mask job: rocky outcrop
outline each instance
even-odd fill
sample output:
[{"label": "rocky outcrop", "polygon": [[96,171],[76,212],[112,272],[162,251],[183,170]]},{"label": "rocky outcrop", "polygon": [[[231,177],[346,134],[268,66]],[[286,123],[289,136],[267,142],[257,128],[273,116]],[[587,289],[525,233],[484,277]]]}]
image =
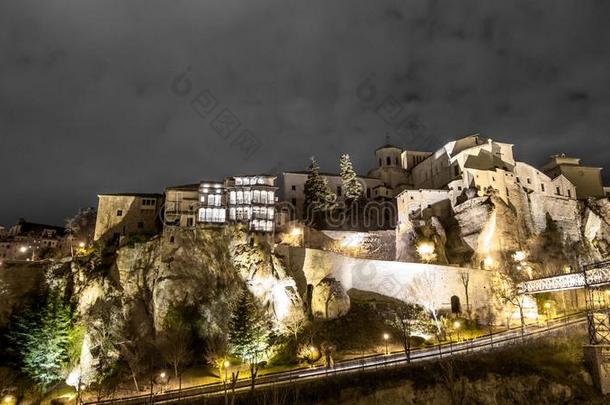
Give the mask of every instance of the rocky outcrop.
[{"label": "rocky outcrop", "polygon": [[[88,254],[44,268],[29,266],[0,272],[0,321],[7,319],[11,312],[4,313],[4,309],[24,304],[24,297],[49,288],[61,288],[74,305],[77,321],[84,329],[80,364],[71,371],[69,380],[90,384],[98,372],[120,356],[121,344],[145,346],[154,342],[158,334],[164,331],[166,316],[171,308],[184,309],[195,318],[199,342],[210,336],[227,334],[231,309],[245,286],[249,289],[262,307],[266,309],[272,323],[279,329],[287,313],[304,308],[294,280],[286,274],[283,262],[272,252],[270,241],[249,233],[238,227],[228,227],[223,229],[179,228],[167,228],[164,233],[149,240],[125,244],[115,250],[99,246]],[[99,358],[99,353],[105,353],[104,359]]]}]

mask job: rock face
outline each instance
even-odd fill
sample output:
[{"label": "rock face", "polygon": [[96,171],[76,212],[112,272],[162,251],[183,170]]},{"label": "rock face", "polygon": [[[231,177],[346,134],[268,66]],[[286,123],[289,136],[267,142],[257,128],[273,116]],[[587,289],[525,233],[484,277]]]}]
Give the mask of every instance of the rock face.
[{"label": "rock face", "polygon": [[[434,233],[427,238],[435,242],[437,252],[445,252],[447,261],[440,254],[436,263],[449,263],[464,266],[481,267],[485,258],[490,257],[500,263],[515,252],[525,250],[529,259],[539,264],[540,271],[546,274],[560,270],[560,262],[565,264],[601,260],[610,253],[610,201],[606,198],[579,201],[559,196],[551,196],[527,193],[517,187],[508,190],[511,196],[509,204],[491,190],[485,196],[469,198],[459,203],[438,222],[435,217],[410,218],[397,226],[397,259],[401,261],[418,261],[415,246],[422,228],[426,227]],[[531,247],[532,252],[526,252]]]},{"label": "rock face", "polygon": [[[302,300],[297,291],[295,281],[287,275],[283,263],[272,252],[268,241],[246,232],[239,228],[228,227],[223,229],[167,229],[163,234],[144,242],[123,246],[114,251],[96,251],[85,257],[78,257],[59,266],[35,271],[19,269],[22,281],[17,283],[11,278],[1,279],[0,288],[10,287],[10,293],[0,292],[0,303],[7,302],[7,307],[14,306],[13,300],[19,301],[22,295],[33,290],[47,288],[52,282],[64,286],[66,295],[70,297],[75,307],[78,322],[83,325],[85,332],[81,353],[81,364],[71,371],[70,379],[90,384],[96,376],[96,371],[104,367],[97,353],[106,352],[106,362],[118,359],[121,348],[110,342],[126,342],[130,344],[151,344],[157,335],[164,330],[166,316],[170,308],[186,308],[197,317],[197,333],[200,339],[215,335],[226,335],[232,307],[245,286],[253,293],[261,307],[265,308],[274,326],[278,328],[289,311],[303,310]],[[4,319],[10,314],[0,314]]]},{"label": "rock face", "polygon": [[349,296],[340,282],[333,278],[324,278],[313,288],[311,303],[311,309],[314,316],[327,319],[331,319],[339,317],[346,314],[349,310],[350,306],[350,300]]}]

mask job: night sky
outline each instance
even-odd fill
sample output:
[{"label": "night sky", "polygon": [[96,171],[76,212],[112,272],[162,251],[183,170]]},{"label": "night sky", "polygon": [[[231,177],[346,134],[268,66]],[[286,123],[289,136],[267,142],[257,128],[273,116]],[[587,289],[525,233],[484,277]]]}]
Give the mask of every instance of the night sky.
[{"label": "night sky", "polygon": [[[304,170],[311,155],[317,156],[323,171],[337,171],[339,153],[350,153],[360,174],[374,166],[373,152],[389,135],[391,144],[413,149],[439,148],[443,142],[476,132],[498,140],[514,143],[516,159],[539,165],[551,154],[562,152],[582,157],[587,164],[606,167],[605,180],[610,184],[610,1],[465,1],[313,0],[131,1],[14,1],[0,1],[0,224],[11,225],[20,217],[58,224],[80,207],[95,206],[98,192],[161,192],[164,187],[234,174]],[[187,70],[190,86],[171,86],[174,79]],[[216,125],[228,115],[239,127]],[[260,148],[245,148],[244,139],[258,140]]]}]

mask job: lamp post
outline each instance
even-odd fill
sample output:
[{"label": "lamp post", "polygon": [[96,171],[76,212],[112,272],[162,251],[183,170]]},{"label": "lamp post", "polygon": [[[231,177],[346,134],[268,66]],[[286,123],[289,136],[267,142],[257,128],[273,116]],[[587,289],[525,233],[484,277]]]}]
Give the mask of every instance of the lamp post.
[{"label": "lamp post", "polygon": [[456,330],[457,334],[457,340],[459,343],[460,339],[460,331],[461,323],[459,321],[455,321],[453,325],[455,330]]},{"label": "lamp post", "polygon": [[230,367],[230,362],[227,360],[225,360],[223,364],[224,368],[225,376],[225,381],[227,381],[228,377],[227,373],[228,371],[228,367]]},{"label": "lamp post", "polygon": [[546,318],[547,328],[549,327],[550,313],[551,304],[550,302],[546,302],[544,305],[545,310],[546,314]]},{"label": "lamp post", "polygon": [[385,344],[385,354],[388,355],[389,355],[388,346],[389,333],[385,333],[384,332],[383,337]]}]

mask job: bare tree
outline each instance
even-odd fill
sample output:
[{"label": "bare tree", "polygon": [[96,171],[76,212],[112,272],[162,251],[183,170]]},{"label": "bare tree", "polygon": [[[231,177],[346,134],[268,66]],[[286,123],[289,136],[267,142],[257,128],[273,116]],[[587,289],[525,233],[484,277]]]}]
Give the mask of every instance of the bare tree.
[{"label": "bare tree", "polygon": [[459,277],[462,284],[464,288],[465,293],[466,305],[466,309],[469,319],[471,316],[471,312],[469,300],[469,291],[470,273],[468,270],[464,270],[459,272]]},{"label": "bare tree", "polygon": [[518,308],[520,317],[521,334],[523,337],[525,330],[525,322],[524,307],[525,295],[519,293],[516,283],[506,274],[499,273],[495,281],[492,286],[492,290],[495,296],[505,305],[509,304]]},{"label": "bare tree", "polygon": [[437,335],[441,336],[442,330],[438,313],[441,303],[439,296],[439,292],[442,286],[437,273],[429,271],[424,273],[420,276],[414,279],[412,284],[408,288],[406,292],[407,293],[406,300],[421,306],[429,313],[435,325]]},{"label": "bare tree", "polygon": [[296,342],[299,335],[298,334],[303,328],[307,324],[308,320],[303,309],[297,306],[292,305],[288,313],[285,317],[280,323],[279,330],[281,334],[286,335],[293,335]]},{"label": "bare tree", "polygon": [[214,366],[218,371],[219,378],[222,379],[222,373],[224,366],[226,360],[229,352],[229,346],[226,337],[223,335],[218,334],[209,337],[206,341],[206,345],[204,355],[205,359],[207,363]]},{"label": "bare tree", "polygon": [[387,322],[391,328],[395,330],[400,336],[401,341],[408,363],[411,359],[411,339],[414,332],[424,332],[426,327],[426,321],[423,309],[419,306],[412,304],[404,303],[400,303],[389,310]]},{"label": "bare tree", "polygon": [[170,307],[164,320],[164,330],[161,334],[157,343],[159,351],[163,357],[173,368],[175,377],[179,382],[179,388],[181,388],[181,383],[182,371],[185,364],[191,356],[191,351],[192,331],[187,323],[178,309]]},{"label": "bare tree", "polygon": [[142,344],[131,341],[126,341],[119,344],[119,349],[122,357],[128,365],[134,386],[136,391],[139,392],[138,376],[142,374],[146,370],[147,366],[145,361],[147,358],[147,353]]},{"label": "bare tree", "polygon": [[489,332],[490,338],[490,342],[493,349],[493,328],[496,318],[496,316],[491,305],[488,305],[484,314],[484,319],[483,319],[487,326]]},{"label": "bare tree", "polygon": [[455,362],[450,358],[443,361],[439,364],[442,371],[442,383],[448,391],[450,399],[452,405],[461,405],[466,403],[467,390],[466,379],[457,375],[455,368],[456,368]]}]

